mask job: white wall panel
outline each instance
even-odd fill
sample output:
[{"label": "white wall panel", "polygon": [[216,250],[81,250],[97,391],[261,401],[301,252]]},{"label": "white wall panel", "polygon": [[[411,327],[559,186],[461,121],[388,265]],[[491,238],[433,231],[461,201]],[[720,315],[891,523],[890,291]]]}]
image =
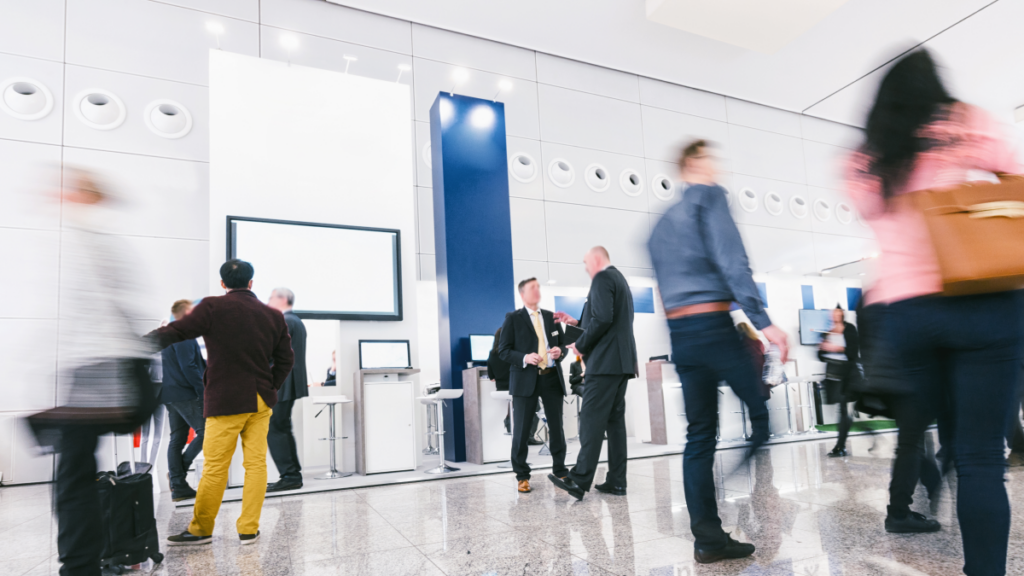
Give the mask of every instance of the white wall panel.
[{"label": "white wall panel", "polygon": [[583,256],[581,252],[576,262],[568,262],[564,263],[552,261],[548,263],[548,268],[549,280],[555,280],[558,287],[584,287],[582,295],[586,295],[585,289],[589,288],[591,280],[587,274],[584,266],[582,262]]},{"label": "white wall panel", "polygon": [[[513,260],[513,274],[516,287],[520,281],[533,277],[536,278],[541,285],[543,291],[548,284],[549,278],[548,267],[548,263],[545,261]],[[517,305],[521,305],[521,300],[517,299]],[[515,291],[515,286],[511,288]]]},{"label": "white wall panel", "polygon": [[3,415],[14,420],[12,425],[13,435],[11,458],[13,472],[11,482],[17,483],[50,482],[53,478],[54,457],[50,455],[39,455],[32,433],[27,424],[23,419],[28,413],[8,413]]},{"label": "white wall panel", "polygon": [[[350,74],[394,82],[399,78],[399,64],[411,66],[412,61],[410,56],[398,53],[280,29],[261,26],[261,57],[299,65],[334,71],[345,72],[347,63],[344,56],[353,56],[358,58],[347,67]],[[283,47],[282,36],[297,39],[298,47],[290,52]],[[412,85],[413,76],[410,70],[401,75],[401,84]]]},{"label": "white wall panel", "polygon": [[[513,79],[513,90],[500,94],[498,101],[505,103],[506,133],[511,136],[540,139],[536,84],[527,80]],[[429,111],[439,93],[451,91],[455,85],[452,75],[457,66],[416,58],[413,64],[416,120],[429,123]],[[479,98],[493,99],[498,90],[498,83],[503,77],[496,74],[472,70],[467,81],[456,88],[455,93]]]},{"label": "white wall panel", "polygon": [[850,153],[849,149],[808,141],[803,141],[803,148],[806,165],[807,183],[808,185],[838,190],[842,190],[844,186],[843,181],[843,162],[849,157]]},{"label": "white wall panel", "polygon": [[[798,275],[816,273],[814,238],[811,232],[779,229],[745,224],[738,224],[752,270],[756,273]],[[790,271],[783,271],[783,267],[790,267]]]},{"label": "white wall panel", "polygon": [[[17,296],[0,299],[0,318],[22,318],[51,319],[57,317],[58,295],[57,288],[59,260],[59,231],[41,231],[22,229],[0,228],[0,245],[6,248],[0,251],[0,269],[9,286],[19,286],[25,289],[15,289]],[[9,287],[4,293],[11,294]]]},{"label": "white wall panel", "polygon": [[426,146],[430,144],[431,140],[429,121],[414,121],[415,152],[414,163],[416,168],[415,173],[417,186],[426,187],[432,187],[432,165],[428,164],[425,155]]},{"label": "white wall panel", "polygon": [[[732,186],[729,190],[734,194],[731,209],[734,220],[738,223],[753,224],[769,227],[811,231],[813,217],[810,213],[810,204],[812,200],[805,185],[782,181],[772,180],[735,173],[732,178]],[[782,214],[772,215],[766,208],[765,199],[770,192],[776,192],[782,200]],[[803,218],[796,217],[790,209],[790,201],[795,196],[803,197],[809,213]],[[755,211],[748,211],[741,206],[741,196],[748,187],[758,196]]]},{"label": "white wall panel", "polygon": [[54,407],[57,336],[57,320],[19,319],[0,319],[0,365],[5,366],[5,375],[0,384],[0,391],[5,399],[3,407],[4,411],[37,411]]},{"label": "white wall panel", "polygon": [[640,122],[640,105],[552,86],[539,85],[541,134],[544,141],[602,150],[636,156],[644,156],[643,133]]},{"label": "white wall panel", "polygon": [[813,243],[817,270],[822,270],[868,257],[879,250],[876,241],[872,239],[813,233]]},{"label": "white wall panel", "polygon": [[[636,170],[646,185],[645,190],[650,188],[647,177],[643,159],[636,157],[562,145],[543,143],[542,147],[543,151],[543,165],[546,171],[554,160],[559,159],[567,161],[575,170],[575,179],[573,184],[565,189],[556,185],[545,175],[543,183],[545,200],[588,206],[595,206],[643,212],[648,211],[648,204],[644,194],[633,197],[623,192],[619,181],[621,173],[627,169]],[[605,169],[608,182],[608,188],[602,192],[596,192],[589,187],[584,177],[588,166],[597,163]]]},{"label": "white wall panel", "polygon": [[422,281],[434,281],[436,278],[436,260],[434,254],[419,254],[417,257],[418,268],[417,273],[418,279]]},{"label": "white wall panel", "polygon": [[536,175],[531,182],[522,182],[518,180],[509,171],[509,194],[513,197],[526,198],[540,200],[544,198],[544,190],[546,178],[546,166],[543,160],[541,143],[536,140],[507,136],[507,154],[510,166],[513,158],[520,153],[528,154],[535,163]]},{"label": "white wall panel", "polygon": [[65,0],[34,0],[30,1],[8,0],[3,3],[0,21],[0,52],[16,54],[62,62],[64,55],[64,22]]},{"label": "white wall panel", "polygon": [[863,141],[864,135],[862,129],[806,115],[800,115],[801,123],[802,137],[806,140],[824,143],[855,150]]},{"label": "white wall panel", "polygon": [[417,209],[417,231],[418,241],[417,252],[421,254],[435,254],[434,216],[433,209],[433,190],[429,188],[416,187]]},{"label": "white wall panel", "polygon": [[801,116],[795,113],[732,98],[726,98],[726,104],[729,123],[763,130],[796,137],[801,137]]},{"label": "white wall panel", "polygon": [[261,24],[302,32],[405,54],[412,54],[411,23],[333,4],[320,0],[260,0]]},{"label": "white wall panel", "polygon": [[[144,288],[144,293],[140,295],[141,312],[148,318],[161,319],[166,317],[174,301],[184,298],[194,299],[210,295],[208,275],[215,274],[223,260],[209,263],[209,253],[208,242],[202,241],[136,237],[125,237],[126,249],[136,258],[139,269],[139,282]],[[270,294],[258,294],[264,301]]]},{"label": "white wall panel", "polygon": [[542,53],[537,53],[537,78],[539,83],[562,87],[632,102],[640,102],[640,97],[638,79],[636,75],[609,69]]},{"label": "white wall panel", "polygon": [[641,268],[651,268],[646,246],[650,233],[649,215],[642,213],[594,207],[545,202],[549,261],[567,263],[582,262],[583,257],[590,248],[601,244],[608,250],[613,264]]},{"label": "white wall panel", "polygon": [[518,198],[509,198],[510,210],[513,260],[522,260],[544,261],[548,260],[548,253],[545,220],[545,202]]},{"label": "white wall panel", "polygon": [[[192,160],[208,161],[209,157],[209,116],[208,91],[207,87],[67,65],[66,76],[68,98],[65,103],[65,145],[69,146]],[[85,90],[97,88],[111,91],[121,99],[127,108],[127,118],[119,128],[105,131],[89,128],[78,119],[73,109],[77,95]],[[161,99],[170,99],[187,108],[193,118],[193,126],[189,134],[179,139],[167,139],[153,133],[146,125],[144,118],[145,109],[149,103]]]},{"label": "white wall panel", "polygon": [[412,39],[415,57],[437,61],[476,70],[481,70],[505,76],[533,81],[537,80],[535,52],[525,49],[414,23],[412,27]]},{"label": "white wall panel", "polygon": [[259,10],[260,0],[159,0],[164,3],[191,9],[253,22],[259,22]]},{"label": "white wall panel", "polygon": [[205,28],[208,21],[217,21],[225,30],[220,40],[222,50],[258,56],[258,28],[256,24],[212,15],[161,3],[132,0],[68,0],[67,17],[67,63],[201,85],[208,84],[208,51],[217,48],[217,38]]},{"label": "white wall panel", "polygon": [[0,212],[0,226],[7,227],[56,230],[60,228],[60,203],[59,199],[61,150],[59,146],[0,140],[0,172],[3,176],[3,184],[0,188],[0,206],[4,207]]},{"label": "white wall panel", "polygon": [[671,162],[675,162],[682,147],[691,141],[697,139],[706,139],[714,145],[724,170],[728,168],[729,132],[729,124],[696,116],[643,106],[642,111],[644,139],[646,157]]},{"label": "white wall panel", "polygon": [[63,104],[64,86],[64,66],[59,63],[32,58],[0,54],[0,82],[9,78],[22,77],[30,78],[44,85],[52,95],[53,107],[48,115],[37,120],[28,121],[14,118],[0,109],[0,138],[52,144],[61,144],[61,135],[62,119],[61,108]]},{"label": "white wall panel", "polygon": [[802,150],[802,143],[801,139],[733,125],[729,125],[729,153],[732,172],[797,183],[805,183],[805,173]]},{"label": "white wall panel", "polygon": [[641,102],[645,105],[703,117],[721,121],[727,121],[725,97],[718,94],[681,86],[644,77],[640,77],[639,82]]},{"label": "white wall panel", "polygon": [[107,231],[115,234],[200,240],[207,240],[209,235],[209,163],[179,160],[84,149],[68,148],[65,152],[64,162],[68,165],[95,170],[118,198],[124,201],[123,209],[116,213],[115,218],[106,221]]}]

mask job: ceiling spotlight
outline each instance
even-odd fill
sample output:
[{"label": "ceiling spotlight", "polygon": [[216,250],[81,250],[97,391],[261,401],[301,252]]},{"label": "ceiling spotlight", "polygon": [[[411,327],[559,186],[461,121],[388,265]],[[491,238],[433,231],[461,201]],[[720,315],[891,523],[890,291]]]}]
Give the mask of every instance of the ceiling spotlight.
[{"label": "ceiling spotlight", "polygon": [[464,83],[468,80],[469,76],[469,72],[464,68],[459,67],[454,69],[452,74],[452,78],[454,82],[453,88],[450,91],[450,96],[453,96],[454,90],[460,85]]},{"label": "ceiling spotlight", "polygon": [[864,276],[867,274],[863,272],[858,274],[860,275],[858,276]]},{"label": "ceiling spotlight", "polygon": [[347,74],[349,70],[349,66],[350,66],[352,62],[356,61],[359,59],[355,56],[349,55],[343,55],[343,58],[346,62],[345,74]]},{"label": "ceiling spotlight", "polygon": [[287,54],[287,62],[290,67],[290,61],[291,55],[294,50],[298,48],[299,44],[298,38],[292,35],[283,35],[280,39],[281,46],[286,50]]},{"label": "ceiling spotlight", "polygon": [[788,265],[784,266],[783,266],[781,270],[784,272],[790,272],[792,271],[792,267]]},{"label": "ceiling spotlight", "polygon": [[411,70],[411,65],[403,63],[397,66],[399,73],[397,78],[396,83],[400,82],[402,75],[407,71]]},{"label": "ceiling spotlight", "polygon": [[830,274],[831,270],[824,270],[820,273],[823,275],[825,275]]},{"label": "ceiling spotlight", "polygon": [[870,258],[876,258],[880,255],[876,252],[872,252],[874,253],[871,253]]},{"label": "ceiling spotlight", "polygon": [[496,102],[498,96],[503,92],[507,92],[511,90],[513,86],[512,82],[506,79],[501,79],[498,84],[498,91],[492,100]]},{"label": "ceiling spotlight", "polygon": [[217,47],[219,51],[221,48],[221,44],[220,40],[221,36],[224,32],[224,26],[220,22],[214,21],[207,21],[206,24],[206,30],[211,33],[215,35],[217,42]]}]

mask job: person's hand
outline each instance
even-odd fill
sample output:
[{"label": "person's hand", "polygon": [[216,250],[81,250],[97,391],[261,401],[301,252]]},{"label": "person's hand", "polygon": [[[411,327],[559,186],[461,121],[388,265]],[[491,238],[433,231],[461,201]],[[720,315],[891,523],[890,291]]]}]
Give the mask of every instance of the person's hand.
[{"label": "person's hand", "polygon": [[310,387],[321,387],[325,384],[322,382],[314,382],[314,383],[307,385]]},{"label": "person's hand", "polygon": [[779,348],[780,354],[780,360],[783,364],[788,360],[788,338],[784,331],[783,331],[774,325],[770,325],[762,330],[763,335],[767,338],[770,343],[774,344]]},{"label": "person's hand", "polygon": [[565,312],[554,312],[553,316],[556,322],[563,323],[568,325],[575,326],[578,324],[578,321]]},{"label": "person's hand", "polygon": [[572,344],[567,345],[567,350],[571,351],[574,355],[581,356],[580,352],[577,349],[575,343],[570,343]]},{"label": "person's hand", "polygon": [[166,318],[162,320],[160,324],[160,327],[164,327],[168,325],[169,323],[169,322]]},{"label": "person's hand", "polygon": [[821,349],[826,352],[842,352],[846,349],[842,346],[829,342],[822,342]]},{"label": "person's hand", "polygon": [[530,365],[538,365],[541,360],[541,356],[537,353],[532,353],[525,356],[524,359],[525,362]]},{"label": "person's hand", "polygon": [[549,357],[554,360],[558,360],[561,355],[561,349],[557,347],[553,347],[547,351]]}]

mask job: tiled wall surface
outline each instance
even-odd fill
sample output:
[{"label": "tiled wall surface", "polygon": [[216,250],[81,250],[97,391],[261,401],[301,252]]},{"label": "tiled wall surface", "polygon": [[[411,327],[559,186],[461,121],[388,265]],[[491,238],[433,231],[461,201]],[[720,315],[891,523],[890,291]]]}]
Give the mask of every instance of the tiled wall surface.
[{"label": "tiled wall surface", "polygon": [[[860,136],[851,128],[650,79],[341,7],[319,0],[0,0],[0,80],[27,76],[45,85],[53,93],[54,110],[42,120],[22,121],[0,112],[0,265],[9,291],[0,302],[0,362],[6,369],[0,384],[0,470],[8,482],[49,480],[49,466],[31,459],[26,439],[15,440],[13,416],[52,406],[56,395],[60,304],[61,212],[54,198],[59,185],[55,166],[81,165],[98,168],[132,208],[133,218],[112,224],[142,260],[151,288],[144,301],[155,321],[175,298],[202,295],[208,285],[209,175],[208,50],[216,48],[298,64],[399,82],[412,85],[418,213],[418,276],[430,281],[434,269],[430,170],[422,150],[429,141],[428,110],[438,91],[445,90],[494,99],[500,79],[512,81],[512,89],[497,96],[506,104],[509,154],[528,153],[542,172],[529,184],[510,179],[516,277],[533,276],[571,286],[588,284],[580,262],[584,250],[599,243],[608,247],[615,262],[632,276],[651,275],[645,244],[651,226],[675,198],[661,199],[651,192],[655,176],[675,177],[674,156],[679,143],[696,136],[718,142],[732,196],[747,187],[759,198],[755,212],[734,208],[757,269],[765,273],[788,265],[798,272],[811,271],[863,256],[870,248],[870,233],[855,219],[843,225],[833,212],[841,197],[836,158]],[[81,124],[74,109],[79,93],[96,88],[114,92],[128,108],[124,124],[115,130],[96,131]],[[190,110],[194,123],[189,135],[165,140],[149,131],[143,118],[145,107],[155,99],[172,99]],[[767,214],[762,199],[772,191],[788,206],[791,196],[829,202],[829,220]],[[572,166],[576,180],[566,188],[556,187],[548,177],[550,164],[558,158]],[[605,192],[593,192],[585,182],[585,170],[594,163],[603,166],[612,182]],[[644,185],[640,196],[627,196],[618,186],[622,171],[634,170]],[[451,75],[456,66],[469,70],[469,80],[455,88]],[[286,35],[298,42],[290,51],[280,41]],[[207,30],[211,21],[224,29],[219,37]],[[399,65],[412,66],[399,79]]]}]

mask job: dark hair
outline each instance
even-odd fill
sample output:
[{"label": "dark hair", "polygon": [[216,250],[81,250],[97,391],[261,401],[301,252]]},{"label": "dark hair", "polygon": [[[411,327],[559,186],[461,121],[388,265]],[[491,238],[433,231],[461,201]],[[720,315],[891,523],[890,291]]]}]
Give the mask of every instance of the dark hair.
[{"label": "dark hair", "polygon": [[526,279],[519,282],[518,287],[518,291],[520,292],[523,290],[524,286],[531,282],[533,282],[538,281],[536,277],[533,277]]},{"label": "dark hair", "polygon": [[239,259],[232,259],[224,263],[220,269],[220,276],[225,285],[229,289],[246,289],[254,274],[254,267],[249,263]]},{"label": "dark hair", "polygon": [[688,159],[701,155],[705,148],[709,147],[710,145],[705,139],[698,139],[691,142],[682,148],[677,159],[677,164],[680,169],[685,169],[685,166]]},{"label": "dark hair", "polygon": [[499,327],[494,334],[494,338],[492,346],[492,352],[496,352],[498,349],[501,331],[502,331],[502,327]]},{"label": "dark hair", "polygon": [[840,303],[837,303],[836,307],[834,308],[840,310],[844,310],[841,305]]},{"label": "dark hair", "polygon": [[956,101],[945,89],[934,61],[928,51],[922,48],[914,51],[900,59],[886,74],[880,85],[866,124],[866,139],[863,151],[871,157],[870,173],[881,179],[883,198],[888,199],[893,197],[897,188],[904,184],[912,168],[916,155],[929,149],[933,144],[920,134],[920,128],[936,119],[937,114],[947,105]]}]

